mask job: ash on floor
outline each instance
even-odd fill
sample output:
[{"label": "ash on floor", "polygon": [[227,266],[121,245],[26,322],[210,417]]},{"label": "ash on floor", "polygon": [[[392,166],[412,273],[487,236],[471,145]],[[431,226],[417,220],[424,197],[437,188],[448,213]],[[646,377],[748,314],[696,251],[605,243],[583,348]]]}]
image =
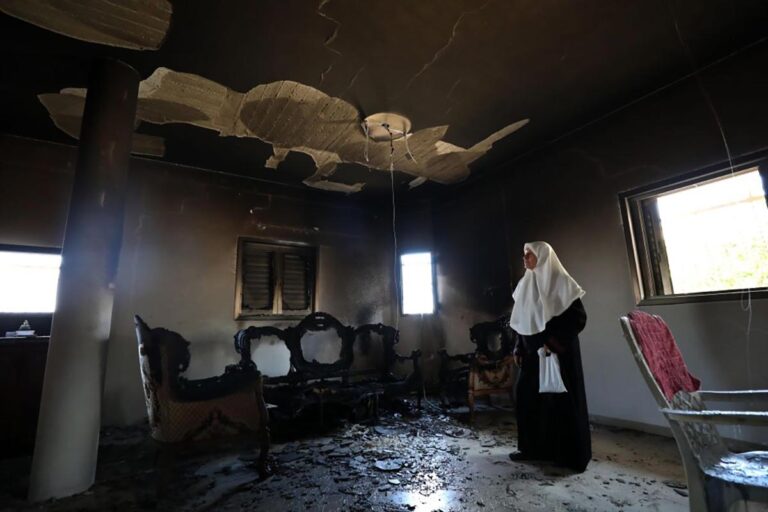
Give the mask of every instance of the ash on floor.
[{"label": "ash on floor", "polygon": [[593,460],[585,473],[577,474],[543,463],[517,463],[507,457],[516,447],[516,431],[513,414],[486,410],[471,427],[450,416],[426,412],[415,419],[387,413],[374,425],[346,424],[319,435],[272,445],[273,477],[260,481],[252,463],[256,456],[255,447],[248,439],[233,439],[182,447],[161,447],[147,438],[145,429],[109,429],[103,434],[97,483],[90,491],[74,497],[32,505],[23,500],[28,460],[3,461],[0,470],[0,510],[102,511],[157,510],[204,511],[208,510],[343,511],[472,511],[572,511],[632,510],[683,511],[688,510],[684,475],[673,440],[627,430],[595,428],[593,432]]}]

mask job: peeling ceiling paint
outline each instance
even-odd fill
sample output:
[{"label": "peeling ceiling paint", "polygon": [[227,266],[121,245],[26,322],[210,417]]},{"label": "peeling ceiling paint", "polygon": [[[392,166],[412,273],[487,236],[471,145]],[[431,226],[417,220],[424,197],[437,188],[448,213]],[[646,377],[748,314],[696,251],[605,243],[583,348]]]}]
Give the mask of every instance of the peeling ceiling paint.
[{"label": "peeling ceiling paint", "polygon": [[[61,93],[43,94],[38,95],[38,98],[48,111],[52,120],[56,127],[75,139],[79,139],[81,125],[85,104],[85,89],[63,89]],[[164,139],[160,137],[137,133],[133,134],[131,151],[133,154],[157,157],[163,157],[165,153]],[[136,120],[135,128],[139,127],[140,121]]]},{"label": "peeling ceiling paint", "polygon": [[[489,151],[494,143],[525,126],[529,120],[524,119],[506,126],[467,149],[444,141],[449,125],[431,127],[416,131],[408,136],[408,145],[413,158],[408,155],[403,138],[392,142],[395,157],[391,157],[390,142],[368,142],[360,127],[361,115],[355,107],[340,98],[332,97],[315,88],[293,81],[280,81],[259,85],[244,94],[197,75],[178,72],[165,68],[159,68],[141,83],[138,95],[137,120],[157,124],[184,123],[218,132],[221,136],[250,137],[272,144],[273,154],[263,166],[276,169],[292,150],[312,157],[317,172],[303,182],[311,187],[348,193],[360,191],[365,184],[346,185],[329,181],[339,163],[357,164],[383,171],[389,171],[391,163],[396,170],[418,177],[446,184],[459,182],[470,174],[469,165]],[[73,98],[85,96],[84,89],[64,89],[58,94],[39,95],[58,127],[71,135],[74,112]]]},{"label": "peeling ceiling paint", "polygon": [[[763,51],[755,46],[765,40],[768,17],[765,0],[740,0],[736,9],[726,1],[675,0],[676,19],[654,2],[564,2],[555,7],[537,2],[505,2],[489,0],[450,0],[396,3],[389,0],[305,0],[204,2],[135,0],[0,0],[0,43],[3,47],[0,132],[69,144],[78,131],[80,98],[63,98],[76,105],[50,106],[57,100],[38,95],[87,86],[92,61],[105,57],[123,60],[146,78],[162,68],[194,74],[188,81],[180,74],[155,75],[157,91],[145,91],[133,151],[159,156],[161,143],[165,146],[163,161],[296,186],[307,180],[314,186],[354,192],[364,182],[363,196],[384,201],[393,183],[400,192],[412,186],[411,196],[425,197],[446,188],[432,182],[453,183],[469,173],[514,172],[516,159],[692,72],[688,52],[701,67],[739,52]],[[98,5],[127,6],[131,12],[172,2],[172,25],[157,52],[98,45],[43,29],[13,11],[32,6],[48,23],[93,24],[98,17],[87,14],[65,21]],[[417,159],[414,163],[404,157],[404,141],[395,141],[397,172],[389,176],[389,141],[369,145],[371,162],[365,162],[365,142],[357,122],[381,111],[407,115],[416,132],[407,140]],[[512,136],[477,142],[522,117],[534,120]],[[109,35],[131,40],[110,17]],[[674,25],[676,21],[690,51],[683,51]],[[756,83],[747,73],[737,82]],[[331,124],[330,113],[347,124]],[[194,101],[180,96],[182,88]]]},{"label": "peeling ceiling paint", "polygon": [[0,0],[0,11],[42,28],[79,40],[95,43],[138,50],[157,50],[164,41],[169,27],[172,14],[172,5],[166,0],[122,0],[118,2],[107,0],[90,0],[86,2],[46,0]]}]

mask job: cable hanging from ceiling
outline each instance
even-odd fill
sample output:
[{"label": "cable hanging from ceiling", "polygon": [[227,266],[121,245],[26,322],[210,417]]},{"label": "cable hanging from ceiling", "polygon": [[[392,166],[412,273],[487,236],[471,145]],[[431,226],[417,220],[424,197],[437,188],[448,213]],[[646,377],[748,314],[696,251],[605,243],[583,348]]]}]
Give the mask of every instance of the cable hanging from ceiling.
[{"label": "cable hanging from ceiling", "polygon": [[399,321],[400,313],[399,309],[400,293],[398,278],[398,245],[396,225],[396,200],[394,175],[395,167],[395,141],[403,139],[405,147],[405,156],[415,163],[416,159],[410,149],[408,142],[410,136],[411,124],[409,119],[399,114],[391,113],[378,113],[367,117],[360,123],[365,136],[364,156],[366,163],[370,162],[369,142],[389,142],[389,167],[391,192],[393,252],[393,281],[395,293],[395,328],[399,330]]}]

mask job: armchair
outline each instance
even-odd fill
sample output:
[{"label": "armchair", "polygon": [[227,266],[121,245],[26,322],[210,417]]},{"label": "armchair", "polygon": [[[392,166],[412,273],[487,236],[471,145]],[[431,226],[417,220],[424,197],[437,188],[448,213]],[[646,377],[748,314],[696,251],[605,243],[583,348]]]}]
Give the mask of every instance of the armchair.
[{"label": "armchair", "polygon": [[632,354],[662,412],[668,420],[679,449],[688,481],[690,511],[727,511],[733,503],[744,500],[768,503],[768,451],[733,453],[727,448],[715,426],[719,424],[768,425],[768,411],[708,410],[703,401],[748,402],[762,401],[768,406],[768,390],[724,391],[699,391],[699,381],[688,372],[671,332],[662,318],[639,311],[634,311],[619,320]]},{"label": "armchair", "polygon": [[[413,350],[409,356],[399,355],[395,347],[399,342],[399,331],[393,327],[380,323],[376,324],[364,324],[355,329],[356,344],[364,337],[370,337],[373,332],[381,337],[382,351],[378,368],[367,371],[358,371],[357,374],[374,373],[376,377],[372,380],[381,386],[385,398],[392,398],[416,392],[417,408],[421,410],[421,400],[423,389],[423,377],[420,364],[421,350]],[[394,374],[395,364],[404,363],[411,360],[412,370],[406,378],[400,378]]]},{"label": "armchair", "polygon": [[187,441],[243,432],[253,432],[257,434],[261,450],[259,462],[260,470],[264,470],[269,442],[267,409],[262,394],[262,375],[253,368],[230,366],[224,374],[207,379],[189,380],[182,376],[190,361],[189,343],[178,333],[161,328],[150,329],[138,315],[134,318],[138,344],[139,359],[151,434],[154,439],[165,442]]},{"label": "armchair", "polygon": [[[508,314],[493,321],[478,323],[470,328],[470,340],[476,345],[475,352],[450,356],[444,349],[439,352],[442,361],[440,373],[441,393],[445,404],[447,391],[451,388],[462,387],[466,381],[467,401],[470,413],[470,421],[474,420],[475,398],[482,396],[490,396],[501,393],[513,396],[516,375],[513,354],[516,333],[508,326]],[[451,363],[460,363],[464,365],[457,368],[450,368]]]}]

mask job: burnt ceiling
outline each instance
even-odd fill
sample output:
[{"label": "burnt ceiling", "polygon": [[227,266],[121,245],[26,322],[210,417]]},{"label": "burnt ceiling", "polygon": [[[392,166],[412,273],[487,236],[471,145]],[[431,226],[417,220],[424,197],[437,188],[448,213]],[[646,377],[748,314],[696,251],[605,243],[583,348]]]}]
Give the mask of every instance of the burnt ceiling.
[{"label": "burnt ceiling", "polygon": [[[432,181],[418,190],[428,192],[501,167],[512,159],[691,72],[693,65],[701,67],[764,38],[768,33],[768,4],[762,0],[667,0],[638,2],[592,1],[457,1],[391,2],[343,0],[251,2],[247,0],[172,2],[173,12],[164,42],[155,28],[165,26],[165,9],[155,10],[146,37],[129,43],[138,48],[161,44],[157,51],[128,49],[71,38],[0,13],[0,37],[3,47],[0,132],[72,144],[77,133],[76,114],[93,58],[116,57],[135,67],[144,81],[145,100],[133,150],[171,162],[293,184],[331,181],[339,186],[319,184],[329,190],[375,194],[389,190],[389,143],[370,143],[368,161],[359,121],[374,112],[401,112],[412,121],[412,159],[397,145],[395,183],[403,189],[420,176]],[[257,91],[293,91],[297,98],[330,103],[342,113],[333,122],[347,124],[323,149],[317,141],[325,109],[318,102],[284,114],[269,130],[256,117],[266,115],[252,103],[249,123],[234,123],[213,107],[206,122],[188,118],[189,106],[203,112],[210,105],[181,101],[171,109],[165,102],[175,92],[167,84],[192,75],[195,87],[204,82],[228,98],[247,98]],[[675,31],[675,21],[692,55],[689,59]],[[113,36],[88,33],[92,41]],[[0,7],[18,3],[14,0],[0,0]]]}]

